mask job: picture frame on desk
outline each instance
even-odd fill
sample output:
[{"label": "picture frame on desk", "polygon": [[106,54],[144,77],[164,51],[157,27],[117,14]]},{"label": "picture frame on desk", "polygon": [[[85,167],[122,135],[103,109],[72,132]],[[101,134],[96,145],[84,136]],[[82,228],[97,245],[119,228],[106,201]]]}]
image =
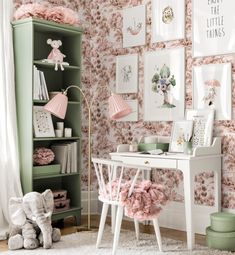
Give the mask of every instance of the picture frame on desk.
[{"label": "picture frame on desk", "polygon": [[184,120],[180,121],[175,121],[173,124],[172,130],[170,143],[169,148],[169,152],[173,152],[182,153],[184,152],[184,142],[189,141],[191,139],[193,131],[193,121],[191,120]]},{"label": "picture frame on desk", "polygon": [[212,109],[188,109],[186,112],[186,119],[188,120],[192,120],[193,122],[194,128],[193,126],[192,144],[193,148],[203,146],[211,146],[213,137],[213,127],[215,111]]},{"label": "picture frame on desk", "polygon": [[52,120],[51,114],[47,111],[45,110],[43,106],[33,106],[33,120],[34,136],[37,137],[55,137],[55,133]]}]

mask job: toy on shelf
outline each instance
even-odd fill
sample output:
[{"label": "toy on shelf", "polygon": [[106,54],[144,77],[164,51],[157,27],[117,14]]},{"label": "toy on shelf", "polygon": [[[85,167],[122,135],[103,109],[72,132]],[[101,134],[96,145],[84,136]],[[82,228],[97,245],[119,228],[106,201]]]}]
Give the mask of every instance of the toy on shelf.
[{"label": "toy on shelf", "polygon": [[66,56],[59,50],[59,48],[62,44],[61,40],[56,40],[48,39],[47,42],[47,44],[51,45],[53,49],[51,51],[47,58],[48,59],[44,59],[43,62],[52,63],[56,64],[55,65],[55,71],[59,70],[58,69],[58,64],[63,72],[64,69],[63,65],[69,65],[69,63],[67,62],[63,62],[63,60]]}]

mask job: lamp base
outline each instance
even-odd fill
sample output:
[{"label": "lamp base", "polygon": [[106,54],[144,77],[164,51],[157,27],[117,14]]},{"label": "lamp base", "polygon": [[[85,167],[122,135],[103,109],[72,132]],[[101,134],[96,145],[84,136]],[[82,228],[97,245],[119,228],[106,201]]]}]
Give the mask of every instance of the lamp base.
[{"label": "lamp base", "polygon": [[92,226],[89,228],[86,226],[79,226],[75,229],[77,229],[77,232],[83,232],[87,231],[92,232],[97,232],[98,231],[98,227],[96,226]]}]

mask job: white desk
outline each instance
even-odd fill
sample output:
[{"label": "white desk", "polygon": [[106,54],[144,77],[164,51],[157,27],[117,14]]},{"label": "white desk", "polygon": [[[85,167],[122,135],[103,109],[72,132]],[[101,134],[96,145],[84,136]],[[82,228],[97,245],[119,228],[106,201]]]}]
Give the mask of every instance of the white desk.
[{"label": "white desk", "polygon": [[221,140],[220,138],[214,138],[212,146],[208,147],[203,147],[195,148],[192,155],[177,154],[169,153],[161,155],[154,155],[135,153],[124,151],[128,149],[127,145],[118,145],[118,152],[110,153],[111,159],[124,162],[125,163],[133,164],[143,166],[149,166],[153,168],[165,168],[173,170],[178,170],[182,171],[183,175],[184,194],[185,206],[186,223],[187,239],[187,243],[188,249],[192,250],[194,248],[195,240],[194,222],[193,218],[194,196],[194,179],[195,175],[201,172],[212,171],[214,172],[215,185],[214,189],[215,195],[215,201],[214,208],[216,213],[221,210]]}]

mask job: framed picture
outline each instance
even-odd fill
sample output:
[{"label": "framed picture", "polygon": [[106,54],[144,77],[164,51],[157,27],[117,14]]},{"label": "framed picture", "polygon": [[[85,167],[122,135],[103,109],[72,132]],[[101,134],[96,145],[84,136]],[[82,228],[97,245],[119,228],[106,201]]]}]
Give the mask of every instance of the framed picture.
[{"label": "framed picture", "polygon": [[191,120],[185,120],[181,121],[177,121],[173,123],[172,131],[171,135],[171,139],[169,149],[170,152],[183,152],[184,150],[184,146],[183,146],[185,141],[189,141],[192,136],[193,126],[193,121]]},{"label": "framed picture", "polygon": [[202,110],[198,109],[199,110],[187,110],[186,113],[186,119],[188,120],[192,120],[194,124],[192,140],[192,143],[193,147],[204,146],[210,146],[212,142],[213,134],[214,113],[213,109]]},{"label": "framed picture", "polygon": [[55,137],[54,127],[53,126],[51,114],[48,111],[44,110],[43,106],[34,106],[33,109],[33,119],[34,133],[35,137]]},{"label": "framed picture", "polygon": [[185,91],[185,53],[184,48],[178,48],[176,49],[166,50],[162,50],[151,52],[145,53],[145,66],[144,73],[145,71],[144,104],[144,121],[169,121],[183,119],[184,117]]},{"label": "framed picture", "polygon": [[232,116],[232,104],[231,93],[232,95],[231,86],[232,78],[231,67],[231,63],[224,64],[214,64],[198,66],[193,68],[193,109],[215,109],[215,120],[231,120]]},{"label": "framed picture", "polygon": [[145,5],[135,6],[137,7],[128,8],[123,10],[123,47],[131,47],[136,46],[145,45],[146,41],[146,7]]},{"label": "framed picture", "polygon": [[132,54],[130,55],[118,56],[116,59],[116,93],[137,93],[138,91],[138,54]]},{"label": "framed picture", "polygon": [[215,55],[227,54],[235,52],[235,40],[234,17],[235,1],[227,0],[193,0],[193,36],[193,57],[199,57]]},{"label": "framed picture", "polygon": [[185,38],[185,0],[177,0],[179,1],[171,0],[152,0],[152,43],[172,40],[183,39]]},{"label": "framed picture", "polygon": [[132,110],[132,111],[133,112],[128,115],[124,117],[117,120],[118,121],[124,122],[125,120],[125,122],[129,121],[130,122],[134,122],[138,121],[138,100],[124,100],[128,103]]}]

